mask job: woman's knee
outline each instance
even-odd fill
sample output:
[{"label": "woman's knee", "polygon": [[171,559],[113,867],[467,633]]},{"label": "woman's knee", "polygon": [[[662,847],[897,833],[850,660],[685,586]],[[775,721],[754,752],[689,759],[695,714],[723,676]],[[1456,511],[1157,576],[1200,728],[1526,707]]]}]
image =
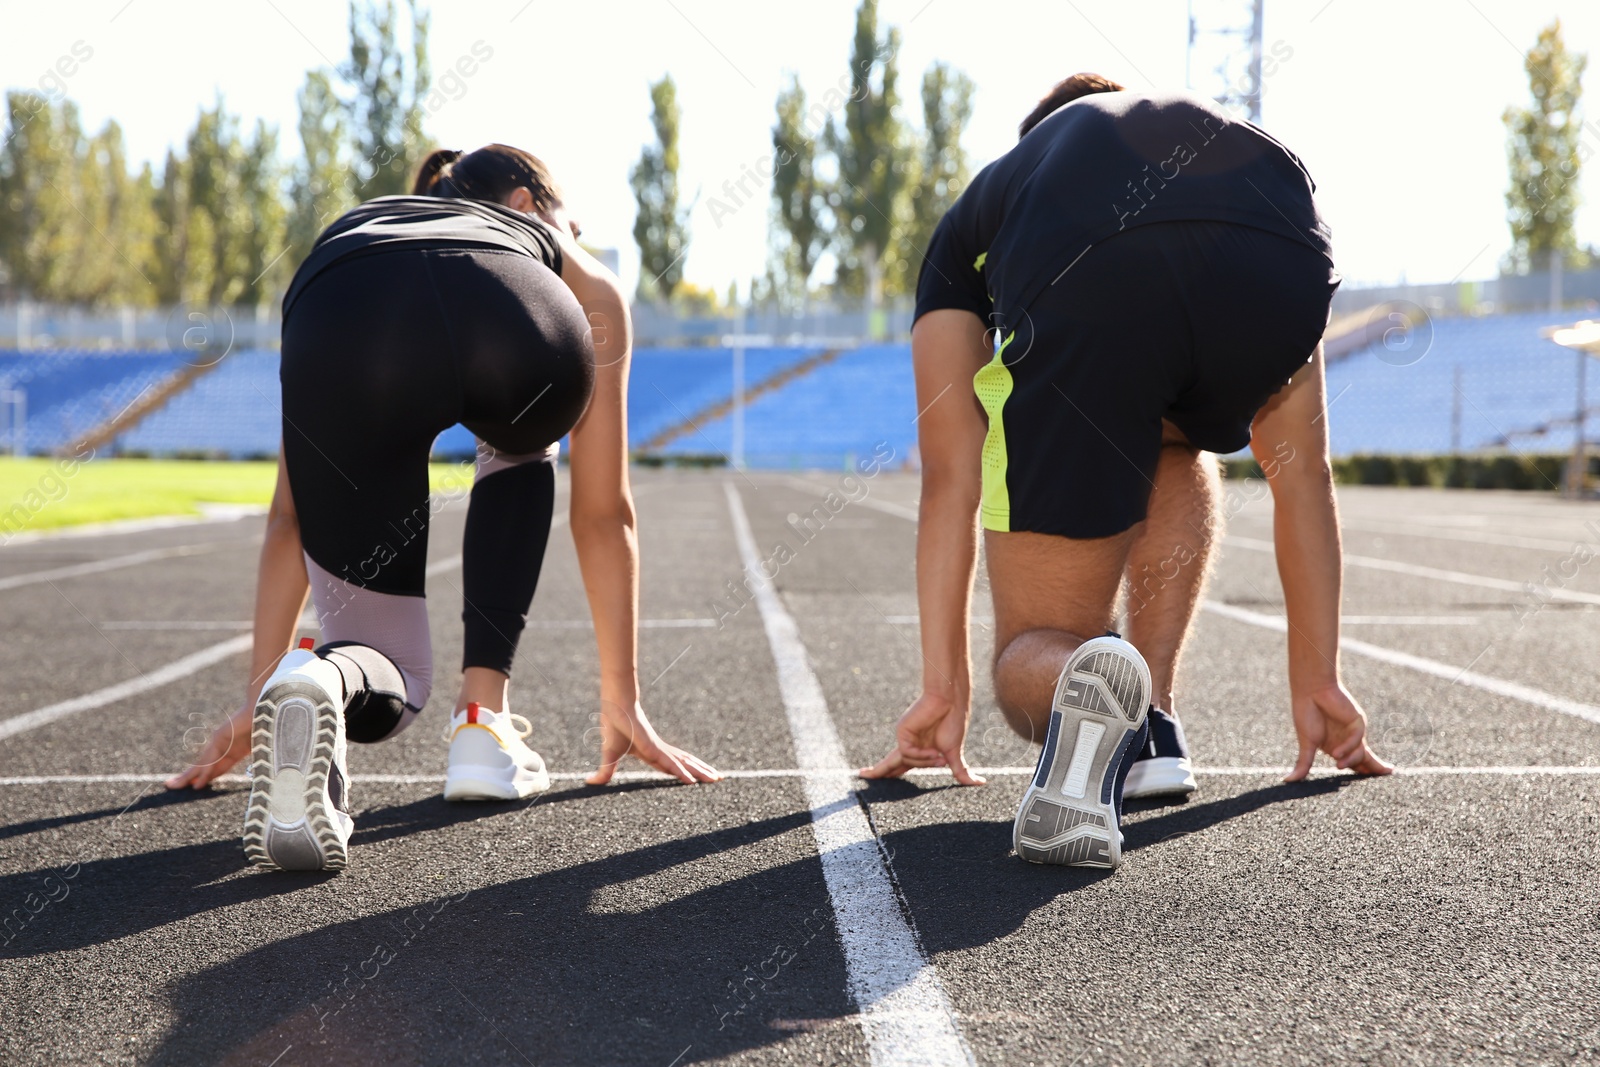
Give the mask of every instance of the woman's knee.
[{"label": "woman's knee", "polygon": [[318,649],[318,654],[338,668],[343,678],[346,695],[345,715],[347,736],[355,743],[372,743],[386,739],[408,728],[431,693],[431,674],[420,678],[404,670],[380,650],[356,642],[331,642]]}]

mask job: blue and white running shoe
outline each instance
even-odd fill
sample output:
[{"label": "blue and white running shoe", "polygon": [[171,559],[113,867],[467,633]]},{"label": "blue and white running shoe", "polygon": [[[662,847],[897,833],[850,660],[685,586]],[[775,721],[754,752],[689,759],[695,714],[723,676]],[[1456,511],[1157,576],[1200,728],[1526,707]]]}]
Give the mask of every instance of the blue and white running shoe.
[{"label": "blue and white running shoe", "polygon": [[1151,685],[1149,670],[1138,650],[1115,634],[1088,640],[1069,657],[1057,685],[1049,727],[1034,776],[1023,799],[1014,823],[1014,846],[1019,856],[1029,862],[1111,868],[1120,865],[1122,849],[1120,826],[1123,782],[1134,755],[1145,746]]},{"label": "blue and white running shoe", "polygon": [[1149,736],[1147,742],[1136,754],[1127,775],[1124,792],[1125,798],[1137,798],[1167,796],[1187,796],[1198,789],[1182,725],[1177,719],[1164,710],[1151,708],[1149,715]]}]

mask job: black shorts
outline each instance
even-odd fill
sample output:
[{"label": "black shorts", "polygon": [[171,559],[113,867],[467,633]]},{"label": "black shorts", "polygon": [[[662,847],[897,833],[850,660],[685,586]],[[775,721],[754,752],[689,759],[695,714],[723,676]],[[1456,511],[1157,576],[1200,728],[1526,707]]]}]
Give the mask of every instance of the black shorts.
[{"label": "black shorts", "polygon": [[1112,536],[1144,519],[1162,446],[1162,419],[1170,419],[1198,449],[1225,454],[1247,446],[1254,414],[1311,358],[1325,328],[1338,276],[1322,254],[1287,238],[1237,224],[1189,221],[1135,227],[1093,247],[1038,298],[1003,342],[1003,350],[975,378],[975,388],[991,422],[984,450],[983,525],[988,530],[1034,532],[1084,539]]}]

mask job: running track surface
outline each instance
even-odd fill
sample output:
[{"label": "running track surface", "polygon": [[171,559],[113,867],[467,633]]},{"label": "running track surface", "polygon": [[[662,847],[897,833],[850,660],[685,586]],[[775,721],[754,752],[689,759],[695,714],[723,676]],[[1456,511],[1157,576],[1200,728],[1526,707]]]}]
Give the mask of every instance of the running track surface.
[{"label": "running track surface", "polygon": [[[239,699],[260,518],[35,541],[0,549],[0,919],[0,1063],[327,1063],[888,1063],[1573,1062],[1600,1056],[1600,694],[1600,508],[1517,494],[1346,489],[1348,682],[1369,709],[1381,751],[1416,771],[1385,780],[1278,783],[1293,754],[1285,695],[1281,592],[1270,553],[1271,505],[1247,486],[1231,485],[1229,538],[1181,676],[1180,710],[1204,777],[1192,801],[1131,812],[1125,866],[1115,874],[1025,865],[1010,854],[1010,822],[1035,750],[1006,731],[980,678],[968,758],[996,770],[987,789],[956,789],[943,774],[869,786],[846,772],[879,756],[920,678],[913,578],[915,478],[672,472],[637,474],[644,571],[641,661],[646,707],[664,734],[737,775],[716,786],[679,787],[642,774],[600,790],[578,780],[594,758],[596,666],[570,537],[557,532],[518,665],[514,700],[559,779],[535,804],[445,805],[439,795],[448,682],[407,735],[352,752],[356,825],[350,870],[334,877],[246,870],[238,841],[245,784],[171,797],[156,784]],[[436,522],[430,590],[439,673],[448,679],[460,653],[459,506]],[[771,559],[784,542],[775,588],[737,594],[746,560]],[[831,513],[828,490],[862,498]]]}]

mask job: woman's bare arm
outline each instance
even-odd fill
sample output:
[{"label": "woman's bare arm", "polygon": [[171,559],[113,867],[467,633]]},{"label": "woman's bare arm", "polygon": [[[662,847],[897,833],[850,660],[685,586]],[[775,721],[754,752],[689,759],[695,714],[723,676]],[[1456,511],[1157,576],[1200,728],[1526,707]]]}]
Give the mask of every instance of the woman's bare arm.
[{"label": "woman's bare arm", "polygon": [[642,711],[637,672],[637,633],[639,561],[635,511],[629,483],[626,401],[631,342],[631,321],[625,297],[615,277],[563,233],[563,278],[579,301],[590,324],[596,363],[596,382],[590,404],[572,432],[570,455],[571,484],[570,523],[594,623],[600,664],[602,749],[599,769],[588,780],[598,785],[609,781],[623,755],[631,755],[684,782],[716,781],[721,775],[706,762],[661,740]]},{"label": "woman's bare arm", "polygon": [[269,510],[259,564],[253,623],[252,655],[243,703],[211,736],[189,768],[167,780],[166,788],[201,787],[230,770],[249,754],[252,714],[262,686],[285,652],[292,646],[309,590],[297,516],[288,482],[280,444],[277,481]]}]

